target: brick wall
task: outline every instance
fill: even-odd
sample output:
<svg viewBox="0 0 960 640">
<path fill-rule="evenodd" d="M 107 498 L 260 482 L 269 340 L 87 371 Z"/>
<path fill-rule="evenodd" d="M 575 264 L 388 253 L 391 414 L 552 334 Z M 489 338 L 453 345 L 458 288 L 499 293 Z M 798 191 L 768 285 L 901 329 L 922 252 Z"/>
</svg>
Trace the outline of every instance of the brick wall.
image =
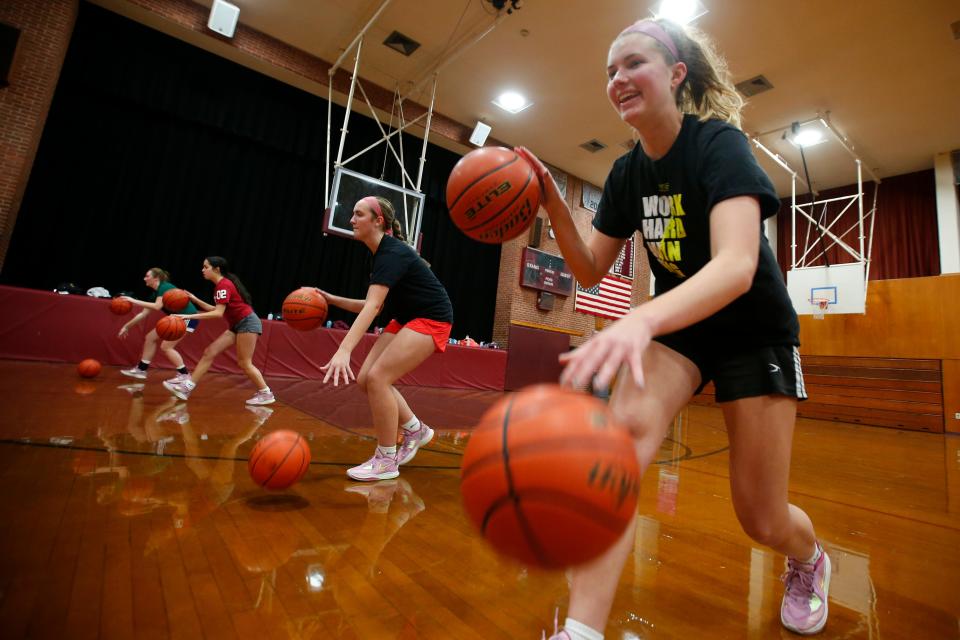
<svg viewBox="0 0 960 640">
<path fill-rule="evenodd" d="M 510 323 L 516 321 L 536 324 L 546 328 L 553 328 L 579 332 L 582 336 L 571 336 L 571 344 L 577 346 L 590 336 L 599 320 L 608 325 L 610 321 L 574 311 L 574 295 L 566 297 L 556 296 L 553 311 L 542 311 L 537 308 L 537 291 L 519 286 L 522 250 L 528 243 L 528 234 L 524 234 L 512 241 L 504 244 L 502 248 L 494 324 L 493 340 L 501 345 L 506 345 Z M 582 180 L 569 175 L 567 187 L 567 199 L 578 230 L 584 238 L 589 236 L 592 226 L 593 212 L 581 206 Z M 632 297 L 632 304 L 636 306 L 648 298 L 649 286 L 649 268 L 642 246 L 634 242 L 635 264 Z M 550 238 L 546 227 L 547 217 L 545 211 L 541 210 L 540 215 L 544 220 L 544 227 L 539 250 L 556 255 L 561 255 L 556 240 Z"/>
<path fill-rule="evenodd" d="M 10 72 L 10 85 L 0 89 L 0 270 L 3 264 L 13 229 L 75 22 L 78 8 L 78 0 L 1 0 L 0 5 L 0 22 L 21 30 L 17 50 Z"/>
</svg>

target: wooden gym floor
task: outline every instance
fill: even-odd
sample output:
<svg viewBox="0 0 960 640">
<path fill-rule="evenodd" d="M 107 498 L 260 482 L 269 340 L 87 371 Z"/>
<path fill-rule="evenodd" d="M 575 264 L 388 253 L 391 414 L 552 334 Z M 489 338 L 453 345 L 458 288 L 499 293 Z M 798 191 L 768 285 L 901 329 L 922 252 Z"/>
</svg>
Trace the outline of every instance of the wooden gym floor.
<svg viewBox="0 0 960 640">
<path fill-rule="evenodd" d="M 90 382 L 78 378 L 72 365 L 0 361 L 0 380 L 5 393 L 0 428 L 0 638 L 410 638 L 530 639 L 551 630 L 555 608 L 564 614 L 567 592 L 564 574 L 534 572 L 497 559 L 464 519 L 457 488 L 460 455 L 479 412 L 499 397 L 497 393 L 403 388 L 414 409 L 439 435 L 396 480 L 364 485 L 347 481 L 344 470 L 370 456 L 373 445 L 365 401 L 355 388 L 334 390 L 309 380 L 271 380 L 279 401 L 264 422 L 242 403 L 253 391 L 244 377 L 210 374 L 186 406 L 169 396 L 159 383 L 170 371 L 154 371 L 141 392 L 112 367 Z M 960 638 L 960 438 L 801 419 L 796 432 L 791 499 L 810 514 L 834 564 L 829 623 L 820 638 Z M 643 480 L 636 551 L 621 580 L 606 638 L 793 638 L 779 624 L 782 558 L 756 546 L 741 532 L 729 501 L 726 438 L 718 410 L 691 406 Z M 310 441 L 313 462 L 306 478 L 290 490 L 272 495 L 255 487 L 247 475 L 245 459 L 257 436 L 279 428 L 299 430 Z"/>
</svg>

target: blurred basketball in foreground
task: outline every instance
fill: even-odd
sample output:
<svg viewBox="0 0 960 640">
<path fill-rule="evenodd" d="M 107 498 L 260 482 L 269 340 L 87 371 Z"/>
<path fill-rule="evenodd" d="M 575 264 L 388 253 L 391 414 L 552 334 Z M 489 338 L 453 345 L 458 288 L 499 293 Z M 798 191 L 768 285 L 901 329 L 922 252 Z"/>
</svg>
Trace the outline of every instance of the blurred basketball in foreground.
<svg viewBox="0 0 960 640">
<path fill-rule="evenodd" d="M 591 396 L 554 385 L 536 385 L 507 396 L 487 410 L 472 434 L 464 454 L 461 477 L 462 499 L 470 519 L 496 551 L 527 564 L 552 569 L 579 565 L 593 559 L 609 548 L 621 535 L 635 515 L 641 477 L 632 438 L 628 431 L 614 420 L 606 404 Z"/>
</svg>

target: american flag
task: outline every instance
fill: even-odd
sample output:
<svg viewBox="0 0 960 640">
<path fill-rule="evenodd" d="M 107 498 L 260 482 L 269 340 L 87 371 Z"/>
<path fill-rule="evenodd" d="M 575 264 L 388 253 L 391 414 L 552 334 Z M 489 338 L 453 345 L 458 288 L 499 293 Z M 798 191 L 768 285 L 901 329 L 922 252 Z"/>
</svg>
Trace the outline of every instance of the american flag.
<svg viewBox="0 0 960 640">
<path fill-rule="evenodd" d="M 592 287 L 584 288 L 577 284 L 574 310 L 587 314 L 593 315 L 615 320 L 627 314 L 630 310 L 632 285 L 632 281 L 607 274 L 600 282 Z"/>
</svg>

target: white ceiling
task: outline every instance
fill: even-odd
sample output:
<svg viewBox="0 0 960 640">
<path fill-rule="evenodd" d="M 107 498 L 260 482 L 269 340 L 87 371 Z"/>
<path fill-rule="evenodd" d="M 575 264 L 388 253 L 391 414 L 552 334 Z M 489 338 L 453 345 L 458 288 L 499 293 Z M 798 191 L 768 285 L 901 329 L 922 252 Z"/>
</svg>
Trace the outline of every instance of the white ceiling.
<svg viewBox="0 0 960 640">
<path fill-rule="evenodd" d="M 960 19 L 960 4 L 954 0 L 790 0 L 701 0 L 710 11 L 694 24 L 710 35 L 727 58 L 735 83 L 763 73 L 775 89 L 750 99 L 744 114 L 744 128 L 750 135 L 782 128 L 827 112 L 867 167 L 881 178 L 933 167 L 934 154 L 960 148 L 960 40 L 954 39 L 950 25 Z M 489 0 L 391 0 L 365 37 L 358 75 L 366 81 L 403 93 L 442 62 L 435 110 L 471 128 L 478 119 L 493 126 L 492 137 L 511 145 L 526 145 L 547 162 L 599 186 L 632 133 L 611 108 L 605 97 L 606 51 L 611 40 L 626 24 L 648 15 L 654 2 L 617 0 L 524 0 L 520 9 L 500 20 L 495 29 L 470 47 L 448 47 L 492 25 L 497 17 Z M 382 4 L 382 0 L 230 0 L 241 9 L 240 22 L 333 63 Z M 818 190 L 856 181 L 856 164 L 835 140 L 806 151 L 811 179 Z M 518 89 L 535 103 L 517 116 L 505 113 L 490 103 L 493 98 L 506 88 Z M 395 29 L 423 44 L 408 58 L 380 44 Z M 759 138 L 803 175 L 797 151 L 776 133 Z M 783 196 L 790 193 L 789 175 L 759 152 L 758 157 Z M 592 155 L 578 146 L 593 138 L 609 147 Z M 352 55 L 343 64 L 350 69 Z"/>
</svg>

